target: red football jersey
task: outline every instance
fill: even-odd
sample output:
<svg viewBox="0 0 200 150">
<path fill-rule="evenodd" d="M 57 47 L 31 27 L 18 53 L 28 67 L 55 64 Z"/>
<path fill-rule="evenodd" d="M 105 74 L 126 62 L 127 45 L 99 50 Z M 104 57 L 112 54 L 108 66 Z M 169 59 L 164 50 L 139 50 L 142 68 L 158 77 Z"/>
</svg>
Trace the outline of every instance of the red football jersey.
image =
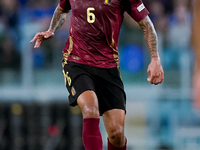
<svg viewBox="0 0 200 150">
<path fill-rule="evenodd" d="M 60 6 L 64 9 L 72 11 L 71 17 L 70 32 L 69 37 L 66 43 L 65 47 L 63 51 L 64 60 L 67 61 L 67 60 L 96 67 L 105 68 L 110 68 L 117 67 L 119 63 L 118 50 L 118 39 L 121 25 L 123 19 L 123 15 L 125 11 L 134 19 L 138 22 L 146 17 L 149 13 L 145 7 L 141 0 L 112 0 L 110 3 L 109 0 L 60 0 Z"/>
</svg>

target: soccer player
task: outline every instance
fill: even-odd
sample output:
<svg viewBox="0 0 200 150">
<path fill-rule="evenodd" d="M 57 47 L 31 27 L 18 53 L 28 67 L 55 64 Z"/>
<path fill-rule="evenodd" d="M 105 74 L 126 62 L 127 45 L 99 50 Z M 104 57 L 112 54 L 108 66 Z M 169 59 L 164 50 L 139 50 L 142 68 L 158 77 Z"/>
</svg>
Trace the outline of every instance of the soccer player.
<svg viewBox="0 0 200 150">
<path fill-rule="evenodd" d="M 66 82 L 66 86 L 69 93 L 69 101 L 71 106 L 78 105 L 82 111 L 83 119 L 83 131 L 82 135 L 83 139 L 83 143 L 86 150 L 102 150 L 102 139 L 99 127 L 99 117 L 102 116 L 106 130 L 108 134 L 108 150 L 126 150 L 127 139 L 124 134 L 124 128 L 126 105 L 126 98 L 123 84 L 121 80 L 119 69 L 118 46 L 118 38 L 123 18 L 124 11 L 126 12 L 136 21 L 137 21 L 143 31 L 146 42 L 151 55 L 151 62 L 147 69 L 148 75 L 147 80 L 152 84 L 156 85 L 162 83 L 164 75 L 158 52 L 158 45 L 156 32 L 152 23 L 148 16 L 149 12 L 145 7 L 141 0 L 76 0 L 61 0 L 55 10 L 49 29 L 44 32 L 37 33 L 30 43 L 36 41 L 34 48 L 38 48 L 40 46 L 41 42 L 53 37 L 55 32 L 64 22 L 67 14 L 72 11 L 69 37 L 63 51 L 63 72 Z"/>
</svg>

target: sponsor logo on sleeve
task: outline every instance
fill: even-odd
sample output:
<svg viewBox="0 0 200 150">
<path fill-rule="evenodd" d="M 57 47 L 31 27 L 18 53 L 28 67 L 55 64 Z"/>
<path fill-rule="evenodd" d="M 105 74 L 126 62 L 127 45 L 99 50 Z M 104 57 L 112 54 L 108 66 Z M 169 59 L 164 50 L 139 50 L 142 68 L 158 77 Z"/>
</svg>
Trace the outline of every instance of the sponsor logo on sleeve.
<svg viewBox="0 0 200 150">
<path fill-rule="evenodd" d="M 137 9 L 140 13 L 145 7 L 144 4 L 143 3 L 137 7 Z"/>
</svg>

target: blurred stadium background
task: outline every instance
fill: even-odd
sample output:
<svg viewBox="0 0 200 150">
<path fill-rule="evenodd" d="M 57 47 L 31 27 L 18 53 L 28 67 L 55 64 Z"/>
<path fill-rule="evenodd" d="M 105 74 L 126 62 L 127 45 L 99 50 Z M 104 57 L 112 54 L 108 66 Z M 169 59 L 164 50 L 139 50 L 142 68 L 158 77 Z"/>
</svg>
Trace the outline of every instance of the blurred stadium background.
<svg viewBox="0 0 200 150">
<path fill-rule="evenodd" d="M 83 150 L 81 135 L 81 129 L 82 121 L 79 108 L 69 108 L 67 100 L 67 90 L 65 89 L 61 66 L 62 52 L 68 35 L 69 23 L 69 16 L 66 22 L 56 33 L 54 38 L 42 44 L 41 48 L 37 49 L 33 49 L 33 44 L 28 43 L 38 31 L 43 31 L 47 29 L 54 10 L 59 0 L 0 0 L 0 150 Z M 192 84 L 193 64 L 195 56 L 190 42 L 192 22 L 192 0 L 142 0 L 151 13 L 150 16 L 156 28 L 159 39 L 159 49 L 162 63 L 165 73 L 165 80 L 161 85 L 155 86 L 151 85 L 146 81 L 147 75 L 146 71 L 150 60 L 150 56 L 144 41 L 143 34 L 136 23 L 125 13 L 124 21 L 121 30 L 119 42 L 120 61 L 121 72 L 127 94 L 126 135 L 128 139 L 128 150 L 200 150 L 200 108 L 197 108 L 192 101 Z M 101 120 L 100 125 L 104 142 L 104 146 L 106 150 L 106 133 Z"/>
</svg>

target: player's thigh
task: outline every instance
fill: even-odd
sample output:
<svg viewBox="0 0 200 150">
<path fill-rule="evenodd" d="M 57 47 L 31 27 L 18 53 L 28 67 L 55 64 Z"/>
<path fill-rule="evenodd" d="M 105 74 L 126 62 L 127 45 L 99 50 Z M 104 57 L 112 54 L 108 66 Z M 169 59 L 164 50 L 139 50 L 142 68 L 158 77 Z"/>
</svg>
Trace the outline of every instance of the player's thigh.
<svg viewBox="0 0 200 150">
<path fill-rule="evenodd" d="M 122 136 L 124 135 L 124 131 L 125 117 L 125 111 L 122 109 L 114 109 L 107 111 L 102 115 L 105 127 L 109 137 L 110 137 L 117 134 L 122 134 Z"/>
</svg>

